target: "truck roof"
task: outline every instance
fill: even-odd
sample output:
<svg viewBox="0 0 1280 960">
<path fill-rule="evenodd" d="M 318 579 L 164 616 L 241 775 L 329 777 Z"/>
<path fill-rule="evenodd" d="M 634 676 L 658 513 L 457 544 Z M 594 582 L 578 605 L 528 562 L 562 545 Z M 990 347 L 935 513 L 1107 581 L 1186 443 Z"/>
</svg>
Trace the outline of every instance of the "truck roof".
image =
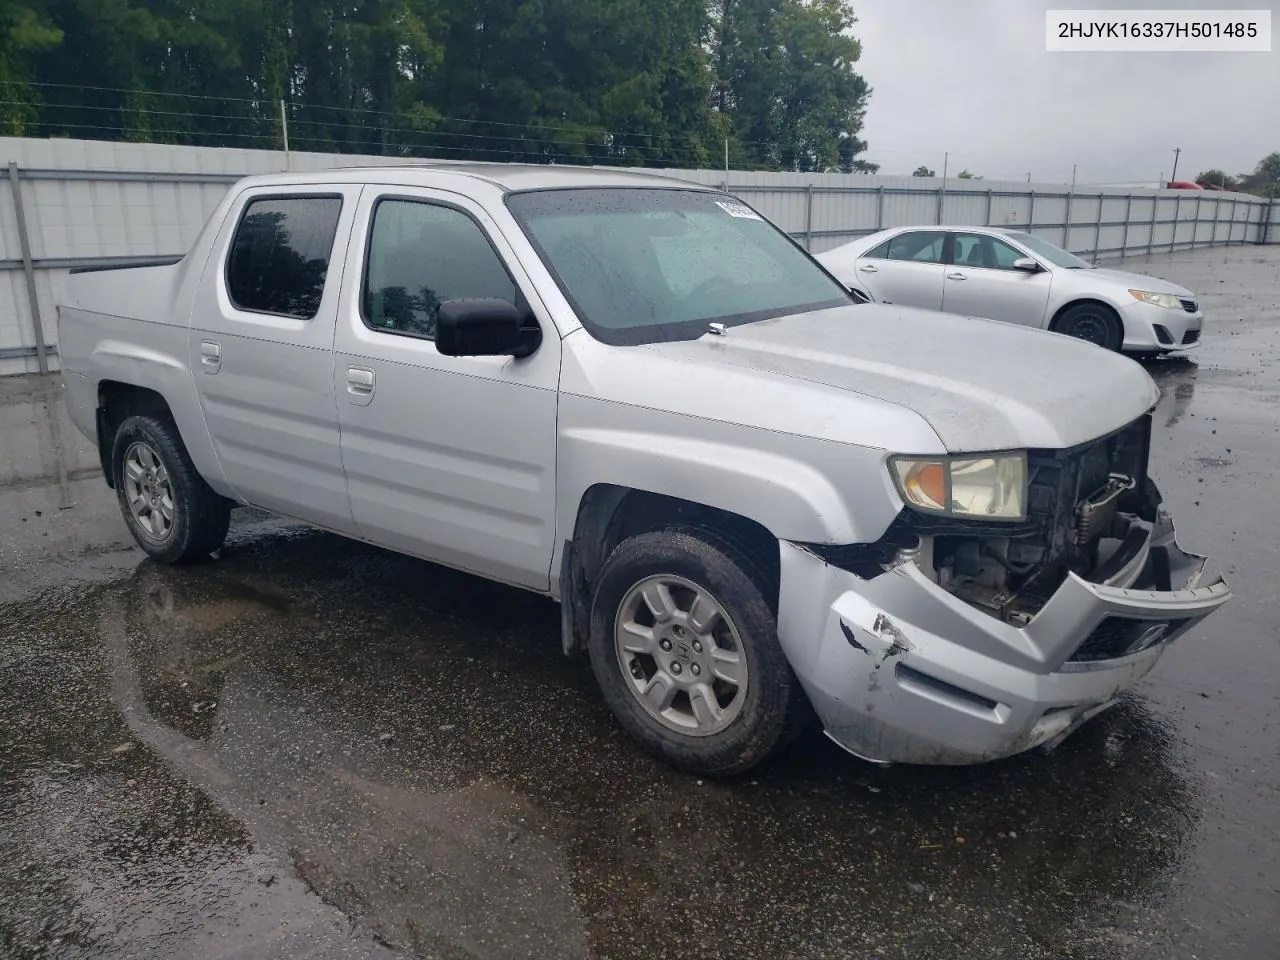
<svg viewBox="0 0 1280 960">
<path fill-rule="evenodd" d="M 246 185 L 314 184 L 319 183 L 391 183 L 411 185 L 421 182 L 425 174 L 438 183 L 440 177 L 467 178 L 484 182 L 505 192 L 520 190 L 574 187 L 678 187 L 690 189 L 714 189 L 707 186 L 655 173 L 631 171 L 615 168 L 557 165 L 484 163 L 464 163 L 445 161 L 424 161 L 416 163 L 363 165 L 297 173 L 287 172 L 249 177 L 241 182 Z"/>
</svg>

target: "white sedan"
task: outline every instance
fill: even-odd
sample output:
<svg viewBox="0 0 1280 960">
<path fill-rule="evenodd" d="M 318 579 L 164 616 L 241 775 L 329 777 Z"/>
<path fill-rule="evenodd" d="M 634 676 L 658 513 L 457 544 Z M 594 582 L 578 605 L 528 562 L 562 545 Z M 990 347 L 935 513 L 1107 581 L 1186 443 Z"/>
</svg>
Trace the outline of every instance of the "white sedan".
<svg viewBox="0 0 1280 960">
<path fill-rule="evenodd" d="M 817 259 L 858 297 L 879 302 L 901 304 L 1043 328 L 1095 343 L 1108 349 L 1147 354 L 1161 354 L 1186 349 L 1199 343 L 1204 318 L 1194 293 L 1158 278 L 1097 267 L 1025 231 L 992 227 L 921 226 L 896 228 L 878 232 L 817 255 Z"/>
</svg>

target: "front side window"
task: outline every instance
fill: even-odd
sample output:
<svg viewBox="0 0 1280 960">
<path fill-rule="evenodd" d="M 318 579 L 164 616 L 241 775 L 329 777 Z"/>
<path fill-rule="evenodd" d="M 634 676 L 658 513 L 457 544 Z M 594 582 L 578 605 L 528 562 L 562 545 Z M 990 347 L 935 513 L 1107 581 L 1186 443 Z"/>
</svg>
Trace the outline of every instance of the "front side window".
<svg viewBox="0 0 1280 960">
<path fill-rule="evenodd" d="M 891 238 L 889 242 L 887 259 L 938 264 L 942 262 L 945 234 L 939 231 L 910 231 Z"/>
<path fill-rule="evenodd" d="M 1053 265 L 1069 269 L 1091 269 L 1091 265 L 1086 261 L 1055 245 L 1031 234 L 1020 231 L 1009 231 L 1008 235 L 1043 259 L 1047 260 Z"/>
<path fill-rule="evenodd" d="M 363 320 L 374 330 L 430 339 L 435 337 L 439 304 L 452 299 L 497 298 L 516 304 L 516 286 L 480 226 L 468 214 L 451 207 L 416 200 L 384 199 L 375 206 L 362 293 Z"/>
<path fill-rule="evenodd" d="M 985 235 L 956 233 L 952 261 L 957 265 L 961 265 L 991 269 L 1012 270 L 1014 262 L 1025 255 L 1004 241 Z"/>
<path fill-rule="evenodd" d="M 656 188 L 576 189 L 518 192 L 507 197 L 508 205 L 590 333 L 604 342 L 622 344 L 698 338 L 705 333 L 710 320 L 732 325 L 851 303 L 850 296 L 785 235 L 737 199 L 708 191 Z"/>
<path fill-rule="evenodd" d="M 258 197 L 246 205 L 232 241 L 226 268 L 227 289 L 232 302 L 238 309 L 310 320 L 319 310 L 342 203 L 341 197 L 332 196 Z"/>
</svg>

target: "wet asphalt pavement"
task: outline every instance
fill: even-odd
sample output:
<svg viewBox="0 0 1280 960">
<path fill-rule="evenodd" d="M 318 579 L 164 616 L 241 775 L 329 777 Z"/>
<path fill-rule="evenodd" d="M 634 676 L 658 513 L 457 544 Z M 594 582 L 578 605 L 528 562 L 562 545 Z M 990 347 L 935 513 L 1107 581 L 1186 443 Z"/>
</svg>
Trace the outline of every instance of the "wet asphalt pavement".
<svg viewBox="0 0 1280 960">
<path fill-rule="evenodd" d="M 636 750 L 605 713 L 586 664 L 562 659 L 553 603 L 460 574 L 238 510 L 225 557 L 191 569 L 159 568 L 133 547 L 88 445 L 64 418 L 56 381 L 0 380 L 0 957 L 203 958 L 627 958 L 1280 957 L 1280 604 L 1280 514 L 1273 497 L 1280 466 L 1280 247 L 1245 247 L 1126 261 L 1126 268 L 1167 277 L 1200 292 L 1210 320 L 1195 360 L 1148 363 L 1161 388 L 1152 465 L 1187 546 L 1210 553 L 1236 589 L 1236 599 L 1173 649 L 1125 703 L 1087 725 L 1056 751 L 970 769 L 876 768 L 849 757 L 817 735 L 743 780 L 704 783 L 669 770 Z"/>
</svg>

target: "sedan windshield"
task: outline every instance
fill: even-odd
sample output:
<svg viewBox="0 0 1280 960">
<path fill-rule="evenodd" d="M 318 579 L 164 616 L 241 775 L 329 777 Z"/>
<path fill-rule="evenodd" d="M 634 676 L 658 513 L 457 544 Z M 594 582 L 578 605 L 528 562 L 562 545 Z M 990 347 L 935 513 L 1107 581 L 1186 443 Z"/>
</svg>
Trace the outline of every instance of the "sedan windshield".
<svg viewBox="0 0 1280 960">
<path fill-rule="evenodd" d="M 1025 232 L 1017 231 L 1009 231 L 1005 234 L 1055 266 L 1071 269 L 1091 269 L 1092 265 L 1071 253 L 1051 243 Z"/>
<path fill-rule="evenodd" d="M 717 193 L 676 189 L 626 188 L 545 190 L 510 194 L 506 202 L 590 333 L 598 339 L 616 345 L 698 338 L 713 321 L 727 326 L 852 303 L 848 293 L 782 233 L 737 199 Z"/>
</svg>

